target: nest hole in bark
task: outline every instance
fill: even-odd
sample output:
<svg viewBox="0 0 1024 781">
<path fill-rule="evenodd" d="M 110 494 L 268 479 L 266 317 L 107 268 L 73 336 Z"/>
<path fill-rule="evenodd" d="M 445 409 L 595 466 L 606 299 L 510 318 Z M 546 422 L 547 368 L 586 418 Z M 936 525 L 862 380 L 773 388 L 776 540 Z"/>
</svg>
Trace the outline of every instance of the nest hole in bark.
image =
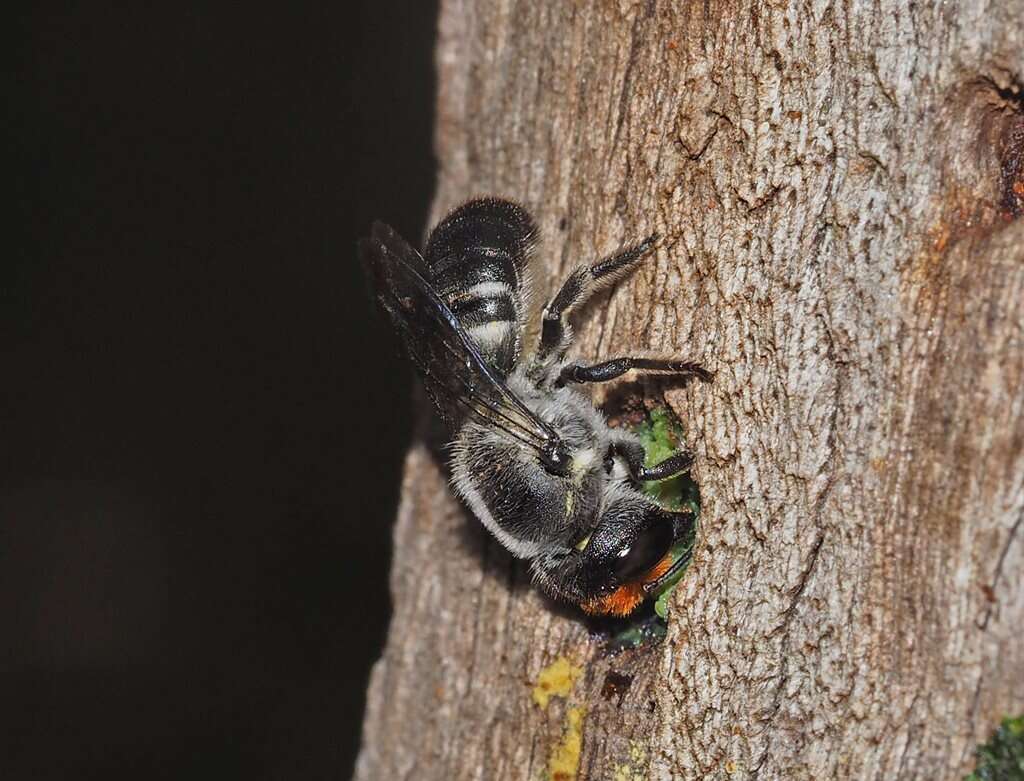
<svg viewBox="0 0 1024 781">
<path fill-rule="evenodd" d="M 652 598 L 647 600 L 632 614 L 624 618 L 593 617 L 588 620 L 589 629 L 605 639 L 605 654 L 613 655 L 627 650 L 654 649 L 665 638 L 667 631 L 669 597 L 686 574 L 699 531 L 701 499 L 699 488 L 690 471 L 664 481 L 644 484 L 644 490 L 666 508 L 673 511 L 688 510 L 694 514 L 695 522 L 692 533 L 673 547 L 673 557 L 686 559 L 678 572 Z M 605 398 L 601 406 L 611 426 L 628 428 L 639 434 L 644 443 L 647 466 L 653 466 L 684 447 L 684 426 L 660 394 L 645 393 L 637 386 L 626 385 L 616 389 Z"/>
</svg>

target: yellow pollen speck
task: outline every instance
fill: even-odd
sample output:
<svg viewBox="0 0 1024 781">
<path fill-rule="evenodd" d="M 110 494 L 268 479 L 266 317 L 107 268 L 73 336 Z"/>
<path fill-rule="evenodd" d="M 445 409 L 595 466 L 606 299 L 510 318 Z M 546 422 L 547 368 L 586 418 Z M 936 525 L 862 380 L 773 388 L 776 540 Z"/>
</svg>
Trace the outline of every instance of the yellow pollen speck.
<svg viewBox="0 0 1024 781">
<path fill-rule="evenodd" d="M 618 764 L 613 769 L 612 781 L 646 781 L 648 777 L 647 770 L 647 755 L 643 747 L 636 741 L 630 741 L 630 762 Z"/>
<path fill-rule="evenodd" d="M 546 709 L 550 698 L 554 696 L 566 697 L 572 689 L 576 681 L 582 675 L 582 668 L 573 666 L 565 656 L 561 656 L 540 672 L 532 692 L 533 701 L 542 709 Z"/>
<path fill-rule="evenodd" d="M 566 725 L 562 741 L 555 747 L 549 761 L 549 781 L 574 781 L 577 775 L 582 747 L 582 727 L 585 711 L 585 707 L 574 707 L 569 709 L 566 715 Z"/>
</svg>

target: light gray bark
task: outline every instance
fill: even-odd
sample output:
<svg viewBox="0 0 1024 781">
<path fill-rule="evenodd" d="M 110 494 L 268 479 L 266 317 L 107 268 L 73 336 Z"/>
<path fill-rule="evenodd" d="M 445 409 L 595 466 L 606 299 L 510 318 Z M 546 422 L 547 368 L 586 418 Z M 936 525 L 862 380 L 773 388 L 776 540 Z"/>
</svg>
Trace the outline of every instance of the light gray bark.
<svg viewBox="0 0 1024 781">
<path fill-rule="evenodd" d="M 686 426 L 704 504 L 696 557 L 673 601 L 668 639 L 656 649 L 609 657 L 572 612 L 556 610 L 530 588 L 524 574 L 451 496 L 435 458 L 417 444 L 407 459 L 392 575 L 395 613 L 385 654 L 373 672 L 357 779 L 547 779 L 549 758 L 563 738 L 568 707 L 585 706 L 579 778 L 955 779 L 971 768 L 973 751 L 1004 714 L 1024 711 L 1024 220 L 1015 219 L 1024 209 L 1024 2 L 1020 0 L 902 4 L 870 2 L 562 2 L 445 0 L 440 21 L 437 147 L 441 170 L 434 217 L 474 194 L 497 194 L 521 200 L 536 214 L 543 232 L 535 280 L 544 295 L 572 267 L 656 230 L 663 236 L 655 258 L 581 322 L 579 353 L 600 358 L 648 349 L 697 359 L 716 372 L 716 381 L 666 393 Z M 585 671 L 570 695 L 541 710 L 529 696 L 539 671 L 562 654 Z M 601 695 L 609 670 L 635 676 L 622 696 Z"/>
</svg>

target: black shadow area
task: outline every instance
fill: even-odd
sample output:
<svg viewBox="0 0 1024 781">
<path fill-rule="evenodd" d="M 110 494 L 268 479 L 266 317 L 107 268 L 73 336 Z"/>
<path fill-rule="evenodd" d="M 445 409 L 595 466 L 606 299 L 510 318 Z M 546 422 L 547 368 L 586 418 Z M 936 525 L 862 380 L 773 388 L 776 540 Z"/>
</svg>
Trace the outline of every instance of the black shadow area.
<svg viewBox="0 0 1024 781">
<path fill-rule="evenodd" d="M 389 612 L 387 576 L 401 455 L 411 434 L 410 375 L 385 324 L 372 309 L 354 253 L 355 240 L 379 217 L 418 243 L 433 186 L 434 2 L 219 5 L 213 4 L 29 5 L 6 16 L 6 148 L 14 163 L 4 181 L 9 225 L 0 262 L 0 712 L 0 774 L 4 779 L 347 778 L 357 749 L 367 674 L 382 645 Z"/>
</svg>

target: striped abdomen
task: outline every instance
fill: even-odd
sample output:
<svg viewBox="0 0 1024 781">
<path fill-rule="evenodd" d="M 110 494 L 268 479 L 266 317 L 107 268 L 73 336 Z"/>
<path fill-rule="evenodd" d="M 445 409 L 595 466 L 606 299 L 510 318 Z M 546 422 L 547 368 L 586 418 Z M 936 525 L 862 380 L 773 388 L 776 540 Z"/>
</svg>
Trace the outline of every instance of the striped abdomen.
<svg viewBox="0 0 1024 781">
<path fill-rule="evenodd" d="M 423 256 L 430 269 L 430 281 L 458 319 L 463 330 L 477 345 L 483 358 L 502 375 L 508 375 L 519 354 L 525 315 L 524 271 L 536 234 L 532 220 L 522 208 L 512 202 L 493 199 L 482 199 L 469 202 L 455 211 L 434 229 L 429 238 Z"/>
</svg>

